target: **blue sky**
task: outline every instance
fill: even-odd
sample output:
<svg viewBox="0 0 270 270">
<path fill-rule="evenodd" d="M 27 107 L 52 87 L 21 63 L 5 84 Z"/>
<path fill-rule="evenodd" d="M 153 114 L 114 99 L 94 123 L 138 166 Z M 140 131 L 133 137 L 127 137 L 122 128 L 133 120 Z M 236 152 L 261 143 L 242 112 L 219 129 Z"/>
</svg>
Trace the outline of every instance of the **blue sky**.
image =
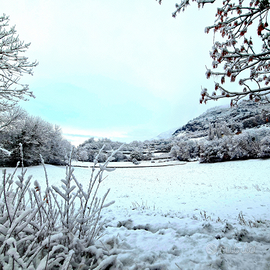
<svg viewBox="0 0 270 270">
<path fill-rule="evenodd" d="M 90 137 L 104 137 L 125 142 L 150 139 L 165 131 L 179 127 L 206 110 L 207 108 L 224 104 L 229 104 L 229 100 L 214 102 L 204 105 L 199 104 L 201 86 L 213 88 L 213 82 L 205 78 L 206 66 L 212 66 L 209 54 L 213 41 L 213 35 L 204 33 L 204 27 L 214 22 L 215 7 L 207 6 L 200 11 L 194 4 L 175 19 L 170 16 L 174 10 L 175 0 L 166 0 L 161 6 L 154 0 L 117 0 L 113 1 L 101 0 L 19 0 L 11 0 L 1 3 L 3 13 L 10 15 L 10 25 L 15 25 L 21 39 L 32 44 L 26 54 L 31 61 L 38 60 L 40 65 L 34 70 L 34 76 L 24 76 L 22 82 L 28 83 L 37 98 L 19 104 L 31 114 L 39 116 L 45 120 L 61 126 L 65 136 L 75 144 L 79 143 Z"/>
</svg>

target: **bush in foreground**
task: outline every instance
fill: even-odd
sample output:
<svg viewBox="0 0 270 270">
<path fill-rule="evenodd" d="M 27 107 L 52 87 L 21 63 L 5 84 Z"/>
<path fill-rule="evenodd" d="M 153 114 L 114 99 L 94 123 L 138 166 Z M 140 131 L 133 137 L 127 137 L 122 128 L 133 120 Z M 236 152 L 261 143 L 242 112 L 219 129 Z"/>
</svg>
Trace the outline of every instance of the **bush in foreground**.
<svg viewBox="0 0 270 270">
<path fill-rule="evenodd" d="M 75 177 L 74 170 L 70 164 L 66 168 L 66 172 L 65 179 L 61 179 L 62 183 L 61 189 L 55 186 L 50 187 L 48 178 L 45 166 L 43 161 L 47 189 L 41 193 L 41 187 L 37 181 L 34 182 L 34 188 L 30 187 L 31 176 L 26 177 L 27 170 L 23 168 L 23 154 L 21 164 L 22 166 L 20 175 L 18 175 L 18 181 L 14 180 L 19 163 L 12 174 L 7 175 L 6 170 L 3 170 L 3 175 L 2 186 L 0 186 L 0 269 L 25 269 L 32 270 L 36 269 L 40 270 L 45 269 L 100 269 L 99 264 L 104 269 L 109 265 L 116 265 L 116 256 L 110 256 L 103 250 L 94 246 L 102 226 L 100 223 L 100 216 L 102 209 L 111 205 L 115 201 L 105 204 L 105 200 L 109 192 L 109 189 L 100 200 L 97 196 L 97 192 L 103 180 L 103 172 L 113 170 L 106 167 L 113 158 L 114 151 L 104 164 L 97 170 L 93 166 L 88 188 L 85 190 Z M 97 165 L 98 155 L 93 164 Z"/>
</svg>

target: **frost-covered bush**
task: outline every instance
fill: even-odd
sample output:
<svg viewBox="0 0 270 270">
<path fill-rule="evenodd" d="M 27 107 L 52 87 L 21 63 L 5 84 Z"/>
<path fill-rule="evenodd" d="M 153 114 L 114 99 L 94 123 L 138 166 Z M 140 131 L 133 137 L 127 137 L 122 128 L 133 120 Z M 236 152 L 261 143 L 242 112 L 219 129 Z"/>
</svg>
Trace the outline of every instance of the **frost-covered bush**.
<svg viewBox="0 0 270 270">
<path fill-rule="evenodd" d="M 156 151 L 163 152 L 167 153 L 170 152 L 171 147 L 170 143 L 164 140 L 159 144 L 157 144 L 155 148 L 156 148 Z"/>
<path fill-rule="evenodd" d="M 260 146 L 260 150 L 259 157 L 264 158 L 269 158 L 270 156 L 270 136 L 268 136 L 264 137 L 261 141 Z"/>
<path fill-rule="evenodd" d="M 87 151 L 84 149 L 79 149 L 81 150 L 77 151 L 77 159 L 80 161 L 84 161 L 84 162 L 88 161 L 89 158 L 88 155 Z"/>
<path fill-rule="evenodd" d="M 133 157 L 132 162 L 134 165 L 139 165 L 139 161 L 135 158 L 134 159 Z"/>
<path fill-rule="evenodd" d="M 95 138 L 90 138 L 76 148 L 76 156 L 77 160 L 82 161 L 86 161 L 93 162 L 95 158 L 95 157 L 99 152 L 101 148 L 103 149 L 103 153 L 100 158 L 99 162 L 104 162 L 105 160 L 105 155 L 110 153 L 115 150 L 119 149 L 119 147 L 123 148 L 122 143 L 118 142 L 114 142 L 108 139 L 100 139 L 96 140 Z M 114 161 L 118 160 L 117 157 Z"/>
<path fill-rule="evenodd" d="M 214 140 L 212 139 L 216 138 L 220 139 L 222 136 L 231 134 L 231 130 L 230 129 L 227 125 L 226 122 L 222 121 L 224 122 L 217 123 L 217 121 L 214 125 L 210 124 L 209 123 L 208 134 L 208 140 Z"/>
<path fill-rule="evenodd" d="M 133 150 L 130 154 L 130 158 L 133 162 L 133 159 L 137 159 L 135 160 L 139 161 L 143 160 L 143 153 L 138 150 Z"/>
<path fill-rule="evenodd" d="M 180 139 L 176 141 L 175 140 L 174 144 L 171 149 L 170 154 L 171 157 L 176 158 L 181 161 L 189 161 L 198 157 L 198 144 L 196 141 L 189 139 Z"/>
<path fill-rule="evenodd" d="M 263 139 L 265 134 L 269 131 L 263 129 L 259 129 L 253 130 L 244 130 L 242 134 L 231 136 L 224 136 L 220 139 L 216 139 L 209 141 L 204 141 L 204 143 L 200 145 L 200 163 L 211 162 L 218 162 L 232 160 L 239 160 L 256 158 L 263 157 L 265 152 L 265 158 L 267 155 L 267 140 Z"/>
<path fill-rule="evenodd" d="M 229 149 L 225 140 L 216 138 L 210 141 L 205 141 L 201 144 L 200 145 L 200 163 L 208 163 L 219 162 L 223 161 L 230 160 L 230 156 L 228 154 Z"/>
<path fill-rule="evenodd" d="M 231 142 L 229 154 L 231 158 L 231 160 L 244 159 L 254 158 L 258 158 L 259 150 L 259 139 L 251 133 L 253 132 L 244 131 L 243 133 L 235 136 L 234 135 Z"/>
<path fill-rule="evenodd" d="M 128 159 L 128 157 L 120 151 L 118 151 L 114 156 L 114 160 L 112 160 L 116 162 L 127 161 Z"/>
<path fill-rule="evenodd" d="M 230 129 L 223 125 L 218 125 L 214 126 L 210 125 L 209 134 L 205 139 L 198 140 L 194 140 L 181 137 L 182 138 L 177 138 L 172 142 L 173 146 L 171 148 L 170 155 L 172 158 L 176 158 L 182 161 L 188 161 L 199 157 L 201 163 L 206 163 L 219 162 L 233 160 L 240 160 L 258 158 L 265 158 L 270 157 L 270 131 L 269 127 L 262 127 L 245 130 L 241 133 L 237 135 L 231 133 Z"/>
<path fill-rule="evenodd" d="M 147 160 L 148 161 L 152 159 L 153 158 L 153 154 L 149 151 L 147 153 L 143 155 L 143 160 Z"/>
<path fill-rule="evenodd" d="M 105 162 L 106 162 L 107 158 L 108 158 L 107 154 L 103 153 L 99 153 L 98 156 L 98 162 L 102 163 Z"/>
<path fill-rule="evenodd" d="M 169 155 L 173 158 L 177 158 L 179 154 L 180 147 L 177 145 L 173 145 L 170 151 Z"/>
<path fill-rule="evenodd" d="M 48 178 L 45 166 L 43 162 L 47 187 L 43 192 L 37 180 L 34 183 L 34 189 L 30 186 L 31 177 L 26 177 L 27 170 L 25 170 L 22 163 L 21 173 L 18 177 L 18 180 L 14 180 L 18 165 L 12 175 L 3 170 L 3 179 L 0 188 L 0 269 L 6 270 L 13 269 L 27 269 L 31 270 L 38 269 L 61 269 L 65 270 L 78 269 L 98 269 L 100 264 L 104 270 L 118 262 L 115 256 L 111 256 L 107 251 L 97 247 L 95 243 L 102 227 L 100 220 L 101 210 L 115 202 L 105 204 L 105 200 L 109 192 L 109 190 L 104 194 L 103 198 L 97 198 L 97 192 L 103 180 L 103 175 L 104 171 L 112 171 L 107 166 L 112 157 L 113 153 L 97 171 L 93 165 L 89 186 L 85 190 L 74 175 L 74 170 L 70 165 L 66 167 L 66 176 L 61 180 L 62 184 L 61 188 L 54 186 L 50 187 Z M 94 163 L 97 164 L 97 158 Z"/>
</svg>

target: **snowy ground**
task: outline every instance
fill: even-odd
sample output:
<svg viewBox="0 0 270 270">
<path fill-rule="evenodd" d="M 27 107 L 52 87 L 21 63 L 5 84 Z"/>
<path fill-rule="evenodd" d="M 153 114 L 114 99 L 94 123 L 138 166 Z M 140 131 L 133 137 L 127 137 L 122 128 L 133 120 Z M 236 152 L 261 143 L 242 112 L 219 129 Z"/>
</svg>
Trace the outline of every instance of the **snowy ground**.
<svg viewBox="0 0 270 270">
<path fill-rule="evenodd" d="M 249 160 L 210 164 L 201 164 L 195 162 L 164 167 L 126 168 L 119 168 L 109 173 L 100 190 L 100 197 L 109 188 L 111 189 L 107 202 L 115 199 L 116 203 L 104 211 L 102 218 L 105 223 L 104 229 L 97 245 L 108 250 L 111 255 L 117 255 L 120 269 L 182 270 L 197 269 L 270 269 L 270 220 L 269 216 L 270 200 L 270 183 L 268 178 L 270 165 L 270 160 Z M 60 179 L 64 178 L 66 168 L 47 165 L 50 184 L 60 185 Z M 74 168 L 77 179 L 86 186 L 90 175 L 90 168 Z M 28 174 L 33 174 L 33 181 L 38 179 L 41 184 L 45 186 L 44 174 L 41 166 L 28 168 Z"/>
</svg>

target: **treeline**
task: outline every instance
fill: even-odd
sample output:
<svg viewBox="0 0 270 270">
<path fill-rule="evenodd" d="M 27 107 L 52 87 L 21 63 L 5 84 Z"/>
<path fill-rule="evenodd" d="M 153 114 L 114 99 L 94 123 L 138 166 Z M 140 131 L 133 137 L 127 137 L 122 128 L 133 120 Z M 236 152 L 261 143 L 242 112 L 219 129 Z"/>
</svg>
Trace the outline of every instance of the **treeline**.
<svg viewBox="0 0 270 270">
<path fill-rule="evenodd" d="M 266 117 L 263 113 L 258 116 L 247 117 L 243 122 L 243 116 L 239 122 L 233 122 L 215 121 L 203 117 L 201 125 L 204 127 L 204 132 L 203 137 L 200 129 L 193 132 L 179 134 L 168 139 L 139 141 L 135 141 L 125 144 L 105 138 L 101 139 L 90 138 L 73 150 L 73 159 L 85 162 L 93 162 L 96 157 L 98 157 L 98 162 L 105 162 L 112 152 L 121 146 L 121 150 L 114 155 L 114 162 L 126 161 L 136 163 L 145 160 L 155 160 L 160 153 L 167 153 L 168 157 L 182 161 L 187 161 L 198 160 L 202 163 L 207 163 L 256 158 L 270 158 L 270 132 L 268 120 L 264 125 L 259 127 L 247 128 L 247 121 L 262 119 Z M 20 144 L 23 149 L 23 157 L 25 166 L 37 165 L 41 163 L 40 154 L 47 164 L 60 165 L 65 165 L 71 151 L 72 145 L 67 140 L 63 139 L 60 126 L 55 126 L 43 120 L 39 117 L 34 117 L 18 107 L 0 112 L 0 166 L 15 166 L 21 159 Z M 196 126 L 200 122 L 196 119 Z M 246 115 L 249 112 L 245 110 Z"/>
<path fill-rule="evenodd" d="M 104 162 L 113 150 L 119 149 L 120 145 L 121 148 L 114 156 L 113 162 L 127 162 L 125 161 L 133 162 L 145 160 L 151 160 L 154 156 L 154 152 L 163 152 L 168 153 L 171 148 L 171 140 L 156 140 L 134 141 L 130 143 L 123 143 L 111 140 L 106 138 L 97 140 L 93 138 L 90 138 L 76 148 L 76 159 L 80 161 L 84 161 L 93 162 L 102 147 L 103 147 L 102 153 L 98 157 L 98 162 Z"/>
<path fill-rule="evenodd" d="M 270 129 L 267 127 L 263 127 L 243 130 L 241 133 L 235 134 L 229 134 L 227 133 L 223 135 L 219 130 L 213 130 L 213 127 L 210 127 L 208 137 L 196 140 L 192 139 L 176 138 L 173 143 L 174 144 L 170 152 L 171 157 L 173 157 L 183 161 L 189 161 L 193 159 L 198 159 L 202 163 L 209 163 L 226 161 L 251 159 L 260 158 L 270 158 Z"/>
<path fill-rule="evenodd" d="M 119 152 L 115 156 L 114 162 L 125 161 L 136 163 L 138 161 L 155 159 L 155 153 L 159 152 L 168 153 L 171 159 L 177 159 L 181 161 L 189 161 L 198 160 L 202 163 L 208 163 L 259 158 L 270 158 L 270 130 L 268 126 L 263 126 L 258 128 L 231 130 L 224 122 L 208 125 L 208 135 L 203 137 L 198 138 L 195 131 L 193 138 L 184 135 L 180 137 L 172 137 L 168 139 L 157 140 L 140 142 L 136 141 L 128 144 L 124 144 Z M 103 146 L 103 149 L 97 161 L 104 162 L 113 150 L 118 149 L 122 143 L 118 142 L 114 142 L 108 139 L 102 139 L 96 140 L 93 137 L 76 148 L 76 159 L 80 161 L 85 161 L 92 162 Z"/>
<path fill-rule="evenodd" d="M 63 139 L 61 129 L 60 127 L 51 124 L 38 117 L 31 116 L 19 107 L 14 107 L 14 108 L 0 112 L 0 166 L 14 166 L 21 160 L 20 145 L 23 147 L 23 158 L 25 166 L 37 165 L 41 163 L 40 155 L 42 155 L 45 163 L 57 165 L 64 165 L 71 150 L 71 145 L 67 140 Z"/>
<path fill-rule="evenodd" d="M 239 160 L 259 158 L 266 158 L 270 157 L 270 121 L 270 103 L 265 102 L 241 101 L 237 107 L 229 108 L 217 107 L 210 109 L 198 117 L 190 121 L 185 125 L 174 133 L 170 155 L 174 158 L 185 161 L 197 159 L 202 163 L 211 162 L 219 162 L 233 160 Z"/>
<path fill-rule="evenodd" d="M 96 156 L 98 155 L 98 162 L 103 162 L 107 159 L 111 152 L 117 149 L 121 148 L 114 156 L 112 162 L 120 162 L 133 161 L 135 158 L 137 161 L 146 160 L 150 160 L 152 156 L 151 151 L 151 141 L 145 141 L 143 142 L 139 141 L 134 141 L 130 143 L 124 143 L 116 141 L 112 141 L 106 138 L 98 139 L 90 138 L 76 148 L 76 160 L 82 161 L 93 162 Z M 99 156 L 98 154 L 101 149 L 103 149 Z"/>
</svg>

